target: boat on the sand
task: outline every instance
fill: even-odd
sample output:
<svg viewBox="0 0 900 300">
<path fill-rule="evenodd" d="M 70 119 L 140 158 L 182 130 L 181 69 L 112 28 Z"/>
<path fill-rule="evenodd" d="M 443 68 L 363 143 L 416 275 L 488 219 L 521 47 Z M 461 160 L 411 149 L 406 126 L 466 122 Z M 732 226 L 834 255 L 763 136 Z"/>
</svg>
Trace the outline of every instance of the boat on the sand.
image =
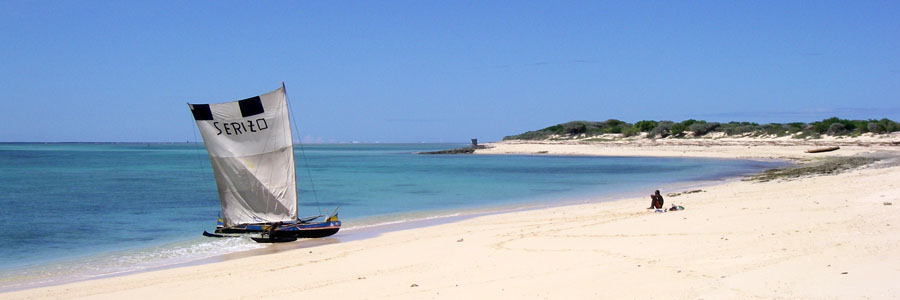
<svg viewBox="0 0 900 300">
<path fill-rule="evenodd" d="M 840 149 L 840 147 L 836 146 L 832 146 L 834 147 L 828 147 L 812 149 L 806 151 L 806 153 L 817 153 L 834 151 Z"/>
<path fill-rule="evenodd" d="M 298 238 L 318 238 L 333 235 L 340 230 L 341 224 L 335 208 L 331 213 L 302 218 L 298 217 L 298 194 L 295 169 L 293 140 L 286 91 L 283 83 L 280 88 L 271 92 L 241 100 L 214 104 L 188 104 L 201 134 L 211 161 L 222 209 L 214 234 L 204 232 L 204 236 L 225 237 L 229 234 L 261 233 L 262 237 L 253 239 L 258 242 L 281 242 L 292 241 Z"/>
</svg>

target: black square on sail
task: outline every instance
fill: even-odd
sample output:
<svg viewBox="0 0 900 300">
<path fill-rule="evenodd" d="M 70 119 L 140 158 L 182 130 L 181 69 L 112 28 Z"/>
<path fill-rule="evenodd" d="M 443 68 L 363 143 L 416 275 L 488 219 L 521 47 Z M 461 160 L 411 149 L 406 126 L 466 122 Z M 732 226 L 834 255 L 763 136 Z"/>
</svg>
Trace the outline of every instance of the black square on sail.
<svg viewBox="0 0 900 300">
<path fill-rule="evenodd" d="M 195 120 L 213 120 L 213 117 L 210 108 L 209 104 L 191 104 L 190 107 Z"/>
<path fill-rule="evenodd" d="M 259 96 L 258 96 L 238 101 L 242 116 L 246 118 L 250 116 L 261 114 L 264 112 L 264 109 Z"/>
</svg>

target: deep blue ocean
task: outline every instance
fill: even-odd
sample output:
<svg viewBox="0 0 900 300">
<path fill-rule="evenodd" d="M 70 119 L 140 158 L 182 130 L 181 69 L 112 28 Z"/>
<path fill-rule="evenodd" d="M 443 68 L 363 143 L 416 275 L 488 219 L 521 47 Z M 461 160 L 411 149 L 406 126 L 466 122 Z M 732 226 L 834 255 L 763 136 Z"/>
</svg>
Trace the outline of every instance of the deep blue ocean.
<svg viewBox="0 0 900 300">
<path fill-rule="evenodd" d="M 205 230 L 213 231 L 220 208 L 215 183 L 208 157 L 202 144 L 14 144 L 0 144 L 0 253 L 0 291 L 56 282 L 88 278 L 188 262 L 234 252 L 264 247 L 246 239 L 210 239 L 199 235 Z M 532 204 L 559 205 L 591 198 L 598 201 L 625 194 L 648 194 L 654 189 L 680 182 L 718 180 L 758 171 L 779 164 L 772 162 L 714 159 L 491 155 L 420 155 L 415 152 L 457 148 L 463 144 L 341 144 L 295 147 L 301 216 L 319 215 L 338 207 L 345 227 L 336 237 L 357 229 L 420 219 L 502 209 Z"/>
</svg>

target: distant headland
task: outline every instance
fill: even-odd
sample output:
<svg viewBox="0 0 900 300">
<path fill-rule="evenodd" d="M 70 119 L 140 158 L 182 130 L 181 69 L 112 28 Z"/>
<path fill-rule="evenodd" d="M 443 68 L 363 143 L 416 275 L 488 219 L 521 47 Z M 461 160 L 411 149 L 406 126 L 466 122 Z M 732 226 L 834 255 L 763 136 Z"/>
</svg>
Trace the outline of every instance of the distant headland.
<svg viewBox="0 0 900 300">
<path fill-rule="evenodd" d="M 859 136 L 865 134 L 885 134 L 900 131 L 900 124 L 886 118 L 879 120 L 850 120 L 833 117 L 824 120 L 810 123 L 797 122 L 760 124 L 751 122 L 735 122 L 721 123 L 690 119 L 679 122 L 646 120 L 640 121 L 633 124 L 614 119 L 599 122 L 585 121 L 573 121 L 519 134 L 504 137 L 503 140 L 593 140 L 601 141 L 611 137 L 625 137 L 668 138 L 729 137 L 789 137 L 797 139 L 818 139 L 824 136 Z"/>
</svg>

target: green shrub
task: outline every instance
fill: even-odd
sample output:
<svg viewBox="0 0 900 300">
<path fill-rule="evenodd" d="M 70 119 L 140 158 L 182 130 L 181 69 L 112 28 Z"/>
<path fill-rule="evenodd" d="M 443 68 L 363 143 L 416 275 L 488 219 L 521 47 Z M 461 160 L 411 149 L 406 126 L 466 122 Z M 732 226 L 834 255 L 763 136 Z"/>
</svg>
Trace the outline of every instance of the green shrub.
<svg viewBox="0 0 900 300">
<path fill-rule="evenodd" d="M 648 132 L 655 128 L 658 124 L 658 122 L 650 120 L 641 120 L 643 121 L 636 122 L 633 126 L 641 132 Z"/>
<path fill-rule="evenodd" d="M 618 120 L 614 119 L 610 119 L 604 122 L 603 122 L 605 126 L 610 127 L 622 127 L 629 124 L 623 121 Z"/>
<path fill-rule="evenodd" d="M 851 122 L 853 126 L 853 133 L 858 134 L 868 132 L 868 126 L 869 121 L 859 120 L 853 120 L 849 122 Z"/>
<path fill-rule="evenodd" d="M 631 126 L 630 126 L 623 128 L 622 133 L 622 135 L 625 137 L 629 137 L 633 136 L 638 135 L 641 131 L 636 128 L 637 127 Z"/>
<path fill-rule="evenodd" d="M 587 132 L 587 126 L 583 123 L 577 123 L 567 127 L 566 128 L 565 132 L 566 134 L 575 135 L 581 134 Z"/>
<path fill-rule="evenodd" d="M 832 117 L 821 121 L 812 123 L 814 129 L 817 133 L 838 134 L 843 134 L 857 129 L 857 124 L 852 121 L 844 119 L 840 119 L 836 117 Z M 833 124 L 841 124 L 841 128 L 837 133 L 831 130 Z M 839 127 L 835 127 L 836 130 Z"/>
<path fill-rule="evenodd" d="M 870 132 L 878 134 L 883 133 L 885 130 L 879 123 L 875 122 L 869 122 L 867 125 L 867 130 Z"/>
<path fill-rule="evenodd" d="M 742 135 L 746 133 L 749 133 L 757 131 L 759 126 L 757 123 L 745 122 L 730 122 L 722 125 L 721 124 L 722 130 L 725 134 L 730 136 L 733 135 Z"/>
<path fill-rule="evenodd" d="M 686 128 L 687 128 L 691 125 L 698 122 L 698 121 L 693 119 L 689 119 L 681 122 L 679 123 L 682 125 Z M 704 122 L 706 121 L 702 121 L 700 122 Z"/>
<path fill-rule="evenodd" d="M 788 123 L 784 125 L 789 133 L 794 133 L 802 131 L 807 124 L 806 123 L 798 122 L 794 122 L 792 123 Z"/>
<path fill-rule="evenodd" d="M 760 131 L 759 133 L 761 134 L 781 136 L 785 135 L 785 134 L 787 130 L 780 124 L 774 123 L 769 123 L 771 124 L 766 124 L 759 126 Z"/>
<path fill-rule="evenodd" d="M 648 132 L 648 137 L 658 137 L 663 138 L 669 136 L 672 132 L 672 128 L 675 123 L 671 121 L 659 121 L 653 129 Z"/>
<path fill-rule="evenodd" d="M 839 135 L 847 133 L 849 131 L 843 123 L 836 122 L 831 124 L 826 132 L 827 134 L 834 135 Z"/>
<path fill-rule="evenodd" d="M 706 123 L 705 121 L 699 121 L 701 122 L 696 122 L 688 126 L 688 130 L 694 133 L 694 136 L 702 136 L 719 128 L 719 123 L 714 122 L 710 123 Z"/>
<path fill-rule="evenodd" d="M 686 127 L 683 123 L 676 123 L 672 125 L 671 130 L 671 134 L 674 136 L 682 136 L 687 128 Z"/>
<path fill-rule="evenodd" d="M 886 118 L 884 118 L 880 120 L 879 119 L 878 124 L 883 128 L 884 132 L 888 133 L 893 132 L 900 131 L 900 124 Z"/>
<path fill-rule="evenodd" d="M 556 124 L 558 125 L 551 126 L 546 128 L 540 131 L 556 132 L 560 132 L 563 130 L 563 126 L 560 124 Z"/>
</svg>

